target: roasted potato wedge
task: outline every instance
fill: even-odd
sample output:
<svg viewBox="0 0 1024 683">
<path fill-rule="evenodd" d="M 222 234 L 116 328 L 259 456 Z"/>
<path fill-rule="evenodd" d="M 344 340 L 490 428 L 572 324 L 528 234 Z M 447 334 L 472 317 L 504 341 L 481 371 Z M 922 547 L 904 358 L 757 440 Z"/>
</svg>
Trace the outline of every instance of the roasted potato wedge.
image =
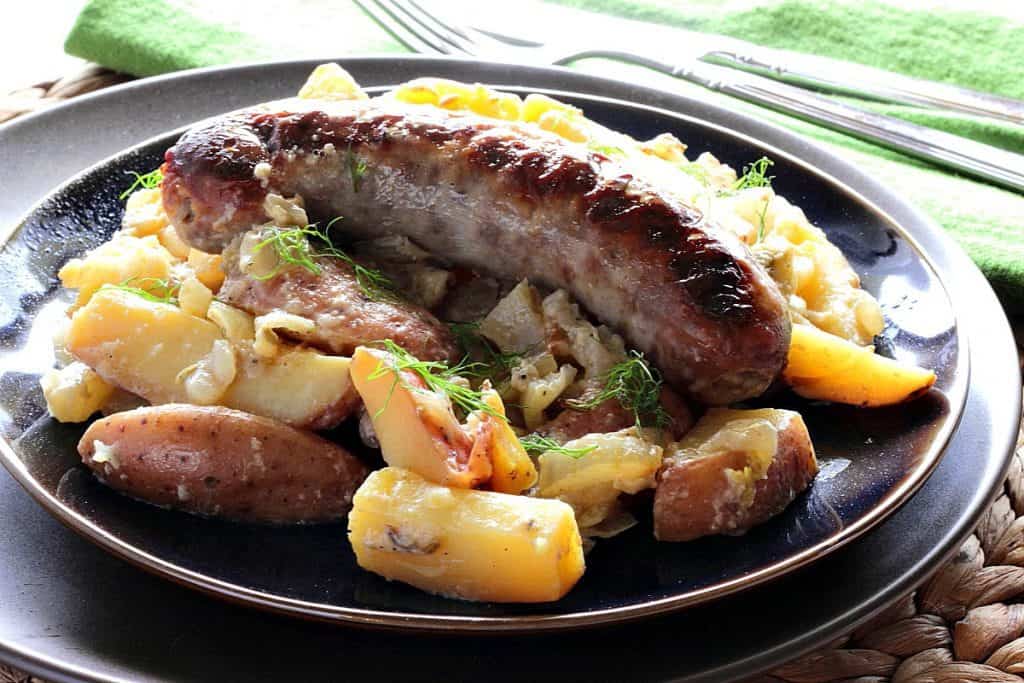
<svg viewBox="0 0 1024 683">
<path fill-rule="evenodd" d="M 183 404 L 168 404 L 120 412 L 92 423 L 77 446 L 84 463 L 106 484 L 133 497 L 155 504 L 206 516 L 216 516 L 240 521 L 270 523 L 327 522 L 343 518 L 350 508 L 353 495 L 366 476 L 366 467 L 345 449 L 316 435 L 287 426 L 281 422 L 222 407 L 205 407 Z"/>
<path fill-rule="evenodd" d="M 190 314 L 169 303 L 154 302 L 122 290 L 108 288 L 97 291 L 86 305 L 76 311 L 65 336 L 66 349 L 76 358 L 95 370 L 103 380 L 140 396 L 152 403 L 181 403 L 218 404 L 275 419 L 300 428 L 328 429 L 342 423 L 359 404 L 349 378 L 349 359 L 289 345 L 281 347 L 275 358 L 260 358 L 251 353 L 252 319 L 242 312 L 215 301 L 210 304 L 208 314 L 217 324 Z M 214 385 L 197 392 L 196 380 L 201 379 L 209 364 L 211 372 L 231 365 Z M 230 341 L 228 354 L 214 352 L 218 345 L 223 350 Z M 219 358 L 230 358 L 230 364 L 214 362 Z"/>
<path fill-rule="evenodd" d="M 382 350 L 359 347 L 354 352 L 350 368 L 352 380 L 370 416 L 384 459 L 389 465 L 410 470 L 436 483 L 461 488 L 472 488 L 489 481 L 493 471 L 488 446 L 490 440 L 488 434 L 473 434 L 456 420 L 448 396 L 429 390 L 414 372 L 395 369 L 392 355 Z M 479 424 L 484 429 L 490 430 L 488 424 Z"/>
<path fill-rule="evenodd" d="M 574 457 L 563 452 L 551 451 L 541 454 L 538 459 L 540 473 L 536 495 L 546 498 L 557 498 L 573 506 L 579 526 L 584 529 L 601 523 L 615 510 L 620 493 L 632 494 L 655 486 L 655 477 L 662 463 L 662 448 L 648 441 L 633 427 L 619 432 L 587 435 L 564 444 L 567 449 L 593 449 L 580 457 Z"/>
<path fill-rule="evenodd" d="M 804 397 L 866 407 L 883 406 L 903 402 L 921 394 L 933 385 L 936 378 L 934 372 L 906 364 L 875 354 L 871 347 L 862 347 L 810 325 L 797 324 L 792 327 L 791 344 L 783 377 L 796 393 Z"/>
<path fill-rule="evenodd" d="M 154 236 L 141 237 L 118 235 L 80 258 L 72 259 L 61 268 L 58 275 L 65 287 L 78 290 L 78 297 L 73 308 L 85 305 L 96 292 L 106 284 L 114 285 L 133 281 L 141 284 L 150 279 L 167 281 L 175 259 Z"/>
<path fill-rule="evenodd" d="M 349 73 L 336 63 L 325 63 L 316 67 L 307 79 L 298 94 L 299 98 L 308 99 L 337 100 L 367 99 L 367 96 Z"/>
<path fill-rule="evenodd" d="M 481 416 L 490 422 L 489 438 L 490 442 L 488 448 L 493 469 L 489 487 L 496 492 L 512 494 L 519 494 L 533 486 L 537 481 L 538 475 L 535 465 L 508 422 L 489 416 Z M 489 390 L 484 393 L 484 400 L 494 411 L 496 415 L 505 416 L 505 408 L 500 396 L 494 390 Z"/>
<path fill-rule="evenodd" d="M 103 381 L 97 373 L 86 365 L 76 361 L 60 369 L 49 369 L 41 378 L 40 383 L 50 414 L 59 422 L 84 422 L 93 414 L 103 408 L 114 393 L 115 388 Z"/>
<path fill-rule="evenodd" d="M 138 395 L 153 403 L 190 402 L 185 383 L 179 379 L 183 371 L 197 364 L 209 354 L 220 335 L 217 325 L 191 315 L 170 304 L 150 301 L 122 289 L 100 289 L 73 316 L 65 337 L 66 348 L 76 358 L 95 370 L 104 380 Z"/>
<path fill-rule="evenodd" d="M 450 488 L 434 484 L 408 470 L 390 467 L 373 472 L 357 492 L 349 521 L 349 538 L 360 566 L 392 580 L 399 580 L 429 592 L 469 600 L 504 602 L 540 602 L 557 600 L 570 590 L 584 572 L 584 561 L 581 539 L 571 507 L 562 502 L 494 492 Z"/>
<path fill-rule="evenodd" d="M 342 423 L 358 408 L 360 401 L 349 377 L 350 358 L 326 355 L 308 348 L 290 347 L 272 360 L 259 359 L 249 354 L 242 354 L 239 372 L 219 403 L 227 406 L 280 420 L 292 426 L 309 429 L 330 429 Z"/>
<path fill-rule="evenodd" d="M 122 221 L 122 234 L 138 237 L 143 237 L 156 234 L 168 226 L 168 219 L 163 208 L 161 190 L 157 188 L 140 188 L 130 194 L 125 204 L 125 211 Z"/>
<path fill-rule="evenodd" d="M 655 537 L 663 541 L 685 541 L 712 534 L 740 534 L 779 513 L 810 484 L 818 469 L 815 454 L 803 419 L 797 412 L 774 409 L 747 410 L 714 409 L 708 412 L 681 441 L 669 448 L 659 473 L 654 505 Z"/>
</svg>

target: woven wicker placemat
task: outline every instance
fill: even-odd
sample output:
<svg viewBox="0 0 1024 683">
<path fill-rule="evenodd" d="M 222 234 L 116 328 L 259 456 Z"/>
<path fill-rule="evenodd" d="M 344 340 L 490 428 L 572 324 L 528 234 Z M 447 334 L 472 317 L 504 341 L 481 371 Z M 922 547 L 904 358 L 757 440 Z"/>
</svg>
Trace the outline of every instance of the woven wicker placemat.
<svg viewBox="0 0 1024 683">
<path fill-rule="evenodd" d="M 1024 601 L 1024 431 L 1023 427 L 1003 490 L 957 554 L 916 591 L 896 602 L 881 614 L 842 639 L 746 683 L 1024 683 Z M 0 98 L 0 122 L 41 109 L 66 99 L 125 81 L 131 78 L 93 65 L 78 74 L 26 88 Z M 46 683 L 41 680 L 0 664 L 0 683 Z M 1015 320 L 1015 330 L 1024 369 L 1024 320 Z"/>
<path fill-rule="evenodd" d="M 98 66 L 90 66 L 77 73 L 57 80 L 41 83 L 0 96 L 0 124 L 23 114 L 37 111 L 70 98 L 104 88 L 119 83 L 131 80 L 130 76 L 120 74 Z"/>
</svg>

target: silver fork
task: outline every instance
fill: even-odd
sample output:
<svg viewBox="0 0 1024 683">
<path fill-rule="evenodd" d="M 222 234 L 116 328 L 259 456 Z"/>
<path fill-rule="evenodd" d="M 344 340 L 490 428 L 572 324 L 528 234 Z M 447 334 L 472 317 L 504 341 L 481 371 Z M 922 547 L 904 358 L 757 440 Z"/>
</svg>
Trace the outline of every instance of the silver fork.
<svg viewBox="0 0 1024 683">
<path fill-rule="evenodd" d="M 851 95 L 860 98 L 954 111 L 1024 125 L 1024 101 L 949 84 L 915 78 L 862 65 L 765 47 L 727 36 L 713 35 L 673 28 L 672 32 L 685 40 L 685 45 L 673 45 L 673 52 L 689 53 L 689 58 L 738 69 L 822 92 Z M 629 50 L 579 48 L 577 40 L 571 35 L 559 39 L 559 44 L 554 46 L 475 25 L 480 37 L 476 42 L 480 48 L 499 53 L 516 54 L 517 48 L 534 48 L 536 61 L 554 64 L 566 64 L 586 56 L 611 56 L 629 61 L 644 60 L 643 56 Z M 466 39 L 473 42 L 472 29 L 468 32 L 430 12 L 416 0 L 379 3 L 386 11 L 393 9 L 430 29 L 435 25 L 461 34 Z M 443 33 L 434 33 L 438 38 L 444 39 Z M 598 42 L 593 36 L 585 41 Z"/>
<path fill-rule="evenodd" d="M 1024 156 L 948 133 L 844 104 L 796 87 L 755 75 L 698 61 L 696 54 L 685 64 L 672 64 L 655 57 L 628 50 L 558 48 L 521 38 L 487 32 L 446 21 L 415 0 L 355 0 L 358 4 L 403 43 L 417 52 L 488 58 L 507 62 L 537 64 L 561 64 L 587 57 L 605 57 L 636 63 L 732 96 L 786 113 L 1018 191 L 1024 193 Z"/>
</svg>

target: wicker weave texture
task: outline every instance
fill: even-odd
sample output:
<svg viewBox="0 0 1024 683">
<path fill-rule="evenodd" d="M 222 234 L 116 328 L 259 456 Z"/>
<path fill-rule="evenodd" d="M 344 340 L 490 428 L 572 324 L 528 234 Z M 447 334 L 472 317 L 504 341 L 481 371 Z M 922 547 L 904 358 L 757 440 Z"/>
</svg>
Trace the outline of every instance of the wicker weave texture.
<svg viewBox="0 0 1024 683">
<path fill-rule="evenodd" d="M 749 683 L 783 682 L 794 683 L 910 683 L 1007 682 L 1022 683 L 1024 671 L 1024 596 L 1024 434 L 1022 430 L 1003 492 L 986 512 L 974 533 L 964 542 L 959 552 L 918 590 L 895 603 L 870 622 L 826 648 L 790 662 L 772 673 Z"/>
<path fill-rule="evenodd" d="M 746 683 L 1024 683 L 1024 480 L 1024 433 L 1022 429 L 1002 493 L 986 512 L 974 533 L 965 541 L 959 552 L 918 590 L 895 603 L 871 621 L 827 647 L 793 661 L 771 673 Z M 129 80 L 127 76 L 94 66 L 72 76 L 20 90 L 0 98 L 0 122 L 50 106 L 66 99 Z M 46 683 L 41 680 L 0 664 L 0 683 Z M 1016 331 L 1024 368 L 1024 321 L 1017 321 Z"/>
<path fill-rule="evenodd" d="M 41 83 L 0 96 L 0 124 L 20 115 L 37 111 L 70 98 L 98 90 L 112 85 L 130 80 L 130 77 L 96 66 L 90 66 L 76 74 L 53 81 Z"/>
</svg>

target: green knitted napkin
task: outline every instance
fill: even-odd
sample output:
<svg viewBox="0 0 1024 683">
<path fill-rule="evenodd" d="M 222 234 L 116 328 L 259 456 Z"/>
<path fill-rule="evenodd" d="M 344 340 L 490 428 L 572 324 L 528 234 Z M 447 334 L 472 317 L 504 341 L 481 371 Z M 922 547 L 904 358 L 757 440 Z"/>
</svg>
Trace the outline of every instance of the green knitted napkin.
<svg viewBox="0 0 1024 683">
<path fill-rule="evenodd" d="M 617 36 L 646 41 L 656 33 L 671 50 L 670 25 L 735 36 L 763 45 L 826 55 L 1024 99 L 1024 10 L 1005 8 L 1010 17 L 956 10 L 957 3 L 969 9 L 968 0 L 946 0 L 943 10 L 911 10 L 877 2 L 794 0 L 691 0 L 684 5 L 668 0 L 559 0 L 572 8 L 524 3 L 507 20 L 510 32 L 518 20 L 523 28 L 572 26 L 574 33 L 607 30 L 610 18 L 578 10 L 585 9 L 663 25 L 658 30 L 636 21 L 620 20 L 615 29 Z M 352 3 L 323 0 L 221 0 L 215 3 L 196 0 L 89 0 L 66 41 L 67 52 L 140 77 L 206 65 L 302 57 L 405 51 L 402 47 Z M 584 60 L 575 67 L 674 90 L 749 111 L 817 139 L 922 208 L 949 231 L 978 263 L 1009 308 L 1024 309 L 1024 196 L 961 177 L 894 152 L 731 99 L 647 70 L 601 60 Z M 863 106 L 1024 153 L 1024 127 L 908 107 L 857 102 Z"/>
</svg>

